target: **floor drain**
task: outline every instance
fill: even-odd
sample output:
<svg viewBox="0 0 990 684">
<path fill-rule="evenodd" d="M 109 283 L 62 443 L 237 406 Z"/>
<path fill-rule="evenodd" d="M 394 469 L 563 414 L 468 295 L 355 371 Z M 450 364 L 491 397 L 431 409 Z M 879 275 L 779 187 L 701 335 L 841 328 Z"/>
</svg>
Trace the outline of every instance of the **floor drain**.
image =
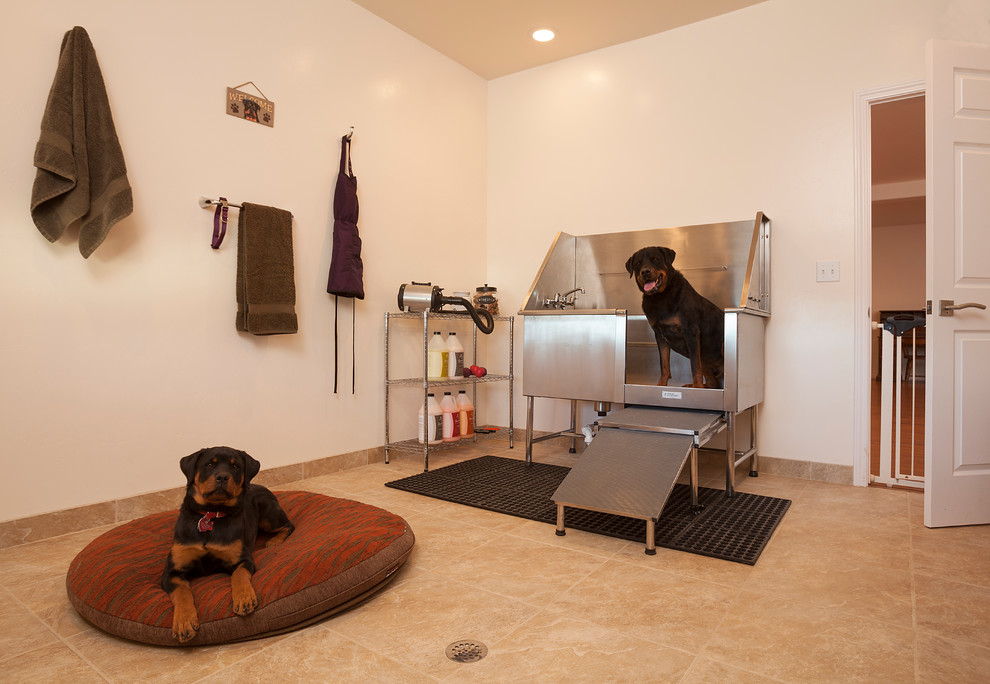
<svg viewBox="0 0 990 684">
<path fill-rule="evenodd" d="M 478 661 L 485 657 L 488 651 L 487 646 L 480 642 L 475 640 L 458 640 L 446 647 L 446 656 L 453 661 L 465 663 Z"/>
</svg>

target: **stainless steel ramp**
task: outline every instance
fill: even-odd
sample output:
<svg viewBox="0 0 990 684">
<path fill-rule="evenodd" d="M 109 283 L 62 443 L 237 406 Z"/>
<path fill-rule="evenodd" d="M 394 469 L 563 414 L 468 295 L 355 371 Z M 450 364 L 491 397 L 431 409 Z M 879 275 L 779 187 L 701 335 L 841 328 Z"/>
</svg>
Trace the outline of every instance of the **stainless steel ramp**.
<svg viewBox="0 0 990 684">
<path fill-rule="evenodd" d="M 694 436 L 696 448 L 704 446 L 711 438 L 723 430 L 727 432 L 725 449 L 726 457 L 726 495 L 731 498 L 734 494 L 735 486 L 735 467 L 746 458 L 751 458 L 750 476 L 756 477 L 756 407 L 751 408 L 751 445 L 749 450 L 738 454 L 735 450 L 734 427 L 734 412 L 720 412 L 694 409 L 664 408 L 634 405 L 617 411 L 597 422 L 600 427 L 624 428 L 690 435 Z"/>
<path fill-rule="evenodd" d="M 565 534 L 565 506 L 642 519 L 647 522 L 646 554 L 655 554 L 655 525 L 685 463 L 690 459 L 692 506 L 698 508 L 697 486 L 697 449 L 726 426 L 723 413 L 716 412 L 631 407 L 616 412 L 606 420 L 599 421 L 600 431 L 551 497 L 557 506 L 557 535 Z"/>
<path fill-rule="evenodd" d="M 720 412 L 699 410 L 648 407 L 644 406 L 630 406 L 614 412 L 598 421 L 600 427 L 622 428 L 687 435 L 694 437 L 696 446 L 704 444 L 713 436 L 725 428 L 724 414 Z"/>
</svg>

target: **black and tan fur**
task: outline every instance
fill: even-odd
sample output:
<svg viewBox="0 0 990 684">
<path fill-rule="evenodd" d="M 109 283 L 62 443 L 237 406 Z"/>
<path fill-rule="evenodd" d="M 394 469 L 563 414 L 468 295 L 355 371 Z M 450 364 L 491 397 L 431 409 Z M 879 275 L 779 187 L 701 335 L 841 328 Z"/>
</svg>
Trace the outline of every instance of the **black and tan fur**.
<svg viewBox="0 0 990 684">
<path fill-rule="evenodd" d="M 187 489 L 175 527 L 173 543 L 167 558 L 161 586 L 169 594 L 174 607 L 173 636 L 182 643 L 194 638 L 200 626 L 190 581 L 194 577 L 216 572 L 230 573 L 233 612 L 242 616 L 252 613 L 259 605 L 251 580 L 255 570 L 253 555 L 259 530 L 266 534 L 268 547 L 280 543 L 295 529 L 272 492 L 262 486 L 249 483 L 260 470 L 260 463 L 245 452 L 228 447 L 221 446 L 203 449 L 180 460 L 180 467 L 187 479 Z"/>
<path fill-rule="evenodd" d="M 724 312 L 716 305 L 698 293 L 681 273 L 672 266 L 676 253 L 668 247 L 654 246 L 640 249 L 627 259 L 625 267 L 643 294 L 642 307 L 656 338 L 661 362 L 661 375 L 658 385 L 666 386 L 670 379 L 670 349 L 690 359 L 692 382 L 688 387 L 721 388 L 723 380 Z"/>
</svg>

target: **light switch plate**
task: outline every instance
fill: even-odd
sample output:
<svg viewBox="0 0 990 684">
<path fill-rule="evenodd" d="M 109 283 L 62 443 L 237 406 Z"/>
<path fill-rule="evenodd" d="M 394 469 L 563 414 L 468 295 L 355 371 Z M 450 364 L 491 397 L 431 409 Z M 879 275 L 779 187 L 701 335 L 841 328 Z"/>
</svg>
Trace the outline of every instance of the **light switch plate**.
<svg viewBox="0 0 990 684">
<path fill-rule="evenodd" d="M 835 282 L 839 281 L 839 261 L 817 261 L 817 282 Z"/>
</svg>

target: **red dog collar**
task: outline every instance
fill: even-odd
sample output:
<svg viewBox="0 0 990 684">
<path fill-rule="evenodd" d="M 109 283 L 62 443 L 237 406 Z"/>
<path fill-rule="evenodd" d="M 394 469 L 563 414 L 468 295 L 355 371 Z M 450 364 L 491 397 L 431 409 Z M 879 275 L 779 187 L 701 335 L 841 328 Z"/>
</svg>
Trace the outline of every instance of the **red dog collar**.
<svg viewBox="0 0 990 684">
<path fill-rule="evenodd" d="M 199 520 L 197 525 L 199 532 L 205 532 L 213 530 L 214 524 L 213 519 L 225 517 L 227 514 L 223 512 L 215 511 L 198 511 L 203 517 Z"/>
</svg>

